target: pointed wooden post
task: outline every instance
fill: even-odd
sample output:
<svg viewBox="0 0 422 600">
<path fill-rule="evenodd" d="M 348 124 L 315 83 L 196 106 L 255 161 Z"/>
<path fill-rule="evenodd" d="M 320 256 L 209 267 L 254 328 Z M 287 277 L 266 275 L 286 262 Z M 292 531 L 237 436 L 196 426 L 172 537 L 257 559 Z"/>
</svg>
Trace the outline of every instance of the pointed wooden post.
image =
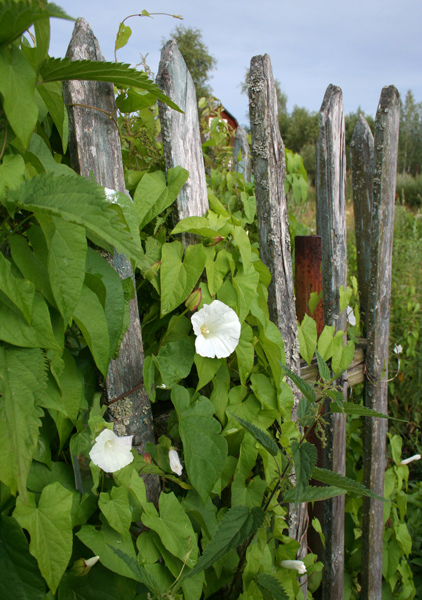
<svg viewBox="0 0 422 600">
<path fill-rule="evenodd" d="M 261 259 L 268 266 L 272 277 L 268 292 L 268 301 L 271 320 L 278 326 L 283 339 L 287 365 L 296 373 L 300 374 L 300 362 L 295 303 L 287 204 L 284 188 L 284 180 L 286 172 L 284 148 L 278 124 L 277 98 L 269 55 L 252 57 L 249 80 L 249 100 L 252 143 L 252 152 L 257 204 L 257 215 L 259 234 Z M 307 517 L 306 504 L 301 504 L 295 512 L 292 504 L 290 515 L 291 521 L 289 534 L 301 543 L 300 557 L 306 556 L 306 533 Z M 294 416 L 300 396 L 293 385 L 295 400 Z M 306 584 L 302 584 L 302 590 L 306 594 Z"/>
<path fill-rule="evenodd" d="M 370 261 L 372 205 L 373 172 L 374 164 L 374 141 L 372 133 L 367 122 L 361 114 L 354 129 L 350 147 L 352 180 L 356 242 L 360 310 L 365 333 L 366 331 L 366 321 L 371 260 Z"/>
<path fill-rule="evenodd" d="M 347 270 L 346 224 L 345 213 L 345 182 L 346 174 L 344 114 L 341 89 L 331 84 L 326 91 L 319 115 L 319 133 L 317 145 L 317 171 L 316 180 L 317 202 L 317 233 L 321 236 L 322 248 L 322 280 L 324 324 L 334 325 L 336 329 L 346 331 L 346 314 L 340 314 L 339 301 L 339 289 L 342 284 L 346 288 Z M 344 505 L 345 495 L 324 501 L 323 516 L 323 530 L 326 542 L 324 561 L 322 596 L 324 600 L 343 600 L 344 564 Z M 323 453 L 323 468 L 345 475 L 345 416 L 340 414 L 331 414 L 326 417 L 327 425 L 326 429 L 327 443 Z M 323 412 L 329 413 L 331 402 L 329 398 Z M 343 384 L 343 392 L 347 387 Z"/>
<path fill-rule="evenodd" d="M 159 102 L 159 112 L 162 130 L 162 136 L 166 170 L 179 166 L 189 171 L 189 177 L 178 196 L 174 218 L 175 225 L 181 219 L 191 216 L 203 216 L 209 209 L 206 183 L 195 88 L 193 81 L 185 62 L 174 40 L 169 40 L 162 49 L 158 73 L 156 80 L 157 84 L 184 112 L 180 113 Z"/>
<path fill-rule="evenodd" d="M 233 158 L 234 170 L 243 174 L 246 182 L 250 182 L 252 174 L 252 160 L 251 160 L 249 144 L 247 140 L 247 135 L 246 130 L 240 126 L 237 128 L 233 148 Z M 238 157 L 240 152 L 240 158 Z"/>
<path fill-rule="evenodd" d="M 367 329 L 368 345 L 366 361 L 367 382 L 365 388 L 365 406 L 387 414 L 388 347 L 394 218 L 395 192 L 400 114 L 400 103 L 398 90 L 393 86 L 383 88 L 378 107 L 375 124 L 374 149 L 373 201 L 371 225 L 371 263 L 367 310 Z M 362 540 L 362 600 L 381 600 L 382 594 L 383 502 L 369 498 L 364 498 L 363 505 Z M 384 492 L 384 474 L 386 466 L 386 441 L 387 419 L 365 418 L 364 425 L 364 484 L 375 493 L 382 496 Z"/>
<path fill-rule="evenodd" d="M 120 141 L 117 124 L 101 110 L 111 114 L 115 114 L 115 99 L 114 88 L 112 84 L 87 81 L 70 81 L 64 83 L 64 99 L 69 108 L 70 139 L 69 144 L 72 167 L 83 176 L 89 178 L 92 171 L 95 181 L 106 187 L 126 193 L 123 170 Z M 145 443 L 154 441 L 153 421 L 150 401 L 143 387 L 139 387 L 142 377 L 144 356 L 137 300 L 136 295 L 129 305 L 130 317 L 130 325 L 122 343 L 118 358 L 110 362 L 106 382 L 108 401 L 118 397 L 133 389 L 138 388 L 110 406 L 110 416 L 121 419 L 113 426 L 118 435 L 134 435 L 133 445 L 141 452 Z M 83 19 L 77 19 L 67 54 L 71 60 L 104 60 L 98 43 L 88 23 Z M 121 278 L 133 277 L 133 270 L 130 262 L 125 256 L 114 251 L 111 263 Z M 157 499 L 159 491 L 158 477 L 145 478 L 148 496 L 153 500 Z"/>
</svg>

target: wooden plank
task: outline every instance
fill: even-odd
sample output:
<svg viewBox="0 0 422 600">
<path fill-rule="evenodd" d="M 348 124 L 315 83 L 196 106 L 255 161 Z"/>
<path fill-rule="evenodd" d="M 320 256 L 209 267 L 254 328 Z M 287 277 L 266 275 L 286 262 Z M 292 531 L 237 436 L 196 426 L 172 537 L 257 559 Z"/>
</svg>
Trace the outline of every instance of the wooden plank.
<svg viewBox="0 0 422 600">
<path fill-rule="evenodd" d="M 278 122 L 277 97 L 269 55 L 252 57 L 248 83 L 253 162 L 257 207 L 257 217 L 259 233 L 261 259 L 270 270 L 272 279 L 268 291 L 268 303 L 271 320 L 278 326 L 283 339 L 287 365 L 300 375 L 300 363 L 295 304 L 287 204 L 284 188 L 284 180 L 286 172 L 284 146 L 280 133 Z M 298 508 L 290 507 L 290 520 L 289 535 L 302 543 L 298 556 L 302 558 L 307 554 L 306 541 L 307 515 L 306 504 L 300 504 Z M 292 417 L 295 418 L 296 408 L 301 395 L 292 384 L 295 399 Z M 306 582 L 301 578 L 302 590 L 306 597 Z"/>
<path fill-rule="evenodd" d="M 372 205 L 372 194 L 374 159 L 374 142 L 372 133 L 365 118 L 360 114 L 352 136 L 350 147 L 355 229 L 357 258 L 360 311 L 365 333 L 366 331 L 366 320 L 371 261 L 370 261 Z"/>
<path fill-rule="evenodd" d="M 89 178 L 92 171 L 96 181 L 106 187 L 128 194 L 125 189 L 120 140 L 118 130 L 114 122 L 103 112 L 87 107 L 96 107 L 110 114 L 115 114 L 115 97 L 113 84 L 84 81 L 70 81 L 64 83 L 64 98 L 67 105 L 77 104 L 85 106 L 69 106 L 69 115 L 70 135 L 69 144 L 72 167 L 83 176 Z M 137 300 L 136 295 L 129 305 L 130 315 L 130 326 L 123 340 L 118 358 L 110 363 L 106 381 L 107 397 L 109 402 L 138 386 L 142 380 L 144 356 Z M 109 413 L 112 418 L 120 420 L 114 424 L 114 431 L 119 435 L 134 435 L 133 445 L 141 452 L 145 443 L 154 441 L 153 421 L 150 401 L 142 385 L 110 406 Z M 98 43 L 88 23 L 83 19 L 77 19 L 67 53 L 70 60 L 104 60 Z M 132 265 L 125 256 L 115 251 L 113 257 L 109 257 L 110 264 L 115 268 L 121 278 L 133 277 Z M 155 500 L 159 491 L 159 482 L 157 477 L 150 477 L 145 481 L 149 498 Z"/>
<path fill-rule="evenodd" d="M 239 126 L 236 131 L 233 147 L 233 158 L 234 170 L 243 174 L 246 182 L 251 182 L 252 174 L 252 163 L 249 144 L 247 139 L 247 135 L 246 131 L 243 127 Z M 240 158 L 238 157 L 240 152 Z"/>
<path fill-rule="evenodd" d="M 365 406 L 387 414 L 388 347 L 394 218 L 395 192 L 400 112 L 399 93 L 393 85 L 382 89 L 375 124 L 374 147 L 373 204 L 371 227 L 371 271 L 368 298 L 367 325 L 368 348 L 366 361 L 367 381 L 365 388 Z M 383 528 L 383 503 L 365 497 L 363 507 L 362 540 L 362 600 L 379 600 L 382 596 L 382 550 Z M 364 484 L 377 494 L 384 495 L 384 473 L 386 466 L 386 441 L 387 423 L 385 419 L 372 419 L 366 418 L 364 428 Z"/>
<path fill-rule="evenodd" d="M 173 218 L 175 224 L 183 218 L 191 216 L 203 216 L 209 209 L 206 183 L 195 88 L 193 81 L 185 62 L 174 40 L 169 40 L 162 49 L 158 73 L 156 80 L 158 85 L 184 112 L 180 113 L 159 102 L 159 110 L 166 170 L 179 166 L 189 171 L 189 177 L 179 194 L 175 207 Z"/>
<path fill-rule="evenodd" d="M 321 236 L 322 248 L 323 311 L 325 325 L 334 325 L 336 330 L 346 330 L 346 315 L 340 314 L 339 299 L 339 286 L 346 287 L 347 265 L 345 203 L 345 182 L 346 174 L 344 113 L 341 88 L 329 84 L 326 91 L 319 114 L 319 134 L 317 144 L 317 170 L 316 181 L 317 203 L 317 234 Z M 323 513 L 323 531 L 326 539 L 322 591 L 323 600 L 339 600 L 343 599 L 344 561 L 344 495 L 324 502 Z M 331 414 L 326 417 L 327 426 L 326 431 L 327 443 L 323 453 L 323 468 L 345 475 L 345 416 L 340 414 Z M 328 398 L 323 412 L 329 413 L 330 402 Z M 346 395 L 346 386 L 344 381 L 337 381 L 344 391 Z"/>
<path fill-rule="evenodd" d="M 355 349 L 352 361 L 347 371 L 347 381 L 349 388 L 365 381 L 365 376 L 366 368 L 365 364 L 366 348 L 367 347 L 366 340 L 361 339 Z M 310 365 L 307 365 L 305 361 L 301 361 L 301 370 L 300 374 L 303 379 L 311 383 L 317 381 L 318 377 L 318 371 L 316 359 L 313 359 Z"/>
</svg>

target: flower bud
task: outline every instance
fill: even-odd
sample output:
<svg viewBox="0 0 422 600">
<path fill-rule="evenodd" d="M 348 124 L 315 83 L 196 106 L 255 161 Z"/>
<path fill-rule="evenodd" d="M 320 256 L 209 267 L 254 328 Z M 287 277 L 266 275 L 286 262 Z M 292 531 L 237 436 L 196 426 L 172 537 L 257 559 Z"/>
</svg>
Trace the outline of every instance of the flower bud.
<svg viewBox="0 0 422 600">
<path fill-rule="evenodd" d="M 147 464 L 152 464 L 152 459 L 149 453 L 145 453 L 143 456 L 143 461 Z"/>
<path fill-rule="evenodd" d="M 215 236 L 217 237 L 207 238 L 204 241 L 204 245 L 207 247 L 211 247 L 216 245 L 225 239 L 224 237 L 220 236 Z"/>
<path fill-rule="evenodd" d="M 95 556 L 89 559 L 85 559 L 81 558 L 75 561 L 71 569 L 70 569 L 76 577 L 86 576 L 90 571 L 92 567 L 96 564 L 99 559 L 99 556 Z"/>
<path fill-rule="evenodd" d="M 202 295 L 202 291 L 199 287 L 190 294 L 185 303 L 186 308 L 190 311 L 192 312 L 197 309 L 200 303 L 201 303 Z"/>
</svg>

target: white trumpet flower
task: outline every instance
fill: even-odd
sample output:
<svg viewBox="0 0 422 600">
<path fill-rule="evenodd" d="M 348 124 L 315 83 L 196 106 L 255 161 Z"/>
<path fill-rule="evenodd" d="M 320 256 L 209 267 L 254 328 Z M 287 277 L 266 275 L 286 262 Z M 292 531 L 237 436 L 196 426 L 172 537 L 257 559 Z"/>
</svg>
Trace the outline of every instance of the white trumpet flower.
<svg viewBox="0 0 422 600">
<path fill-rule="evenodd" d="M 241 325 L 238 317 L 234 310 L 219 300 L 214 300 L 210 305 L 205 304 L 202 309 L 192 315 L 191 320 L 196 337 L 195 344 L 196 351 L 200 356 L 212 358 L 216 357 L 219 358 L 228 357 L 235 349 L 238 345 L 241 331 Z"/>
<path fill-rule="evenodd" d="M 306 567 L 303 561 L 297 560 L 284 560 L 280 562 L 281 566 L 287 569 L 292 569 L 297 570 L 299 575 L 303 575 L 307 572 Z"/>
<path fill-rule="evenodd" d="M 112 473 L 121 469 L 129 464 L 133 461 L 134 457 L 131 451 L 133 435 L 129 436 L 117 436 L 111 429 L 104 429 L 97 437 L 94 445 L 89 454 L 92 462 L 104 471 L 108 473 Z"/>
<path fill-rule="evenodd" d="M 183 467 L 180 461 L 177 451 L 174 449 L 170 449 L 169 452 L 169 456 L 170 466 L 171 470 L 179 476 L 183 475 L 182 474 Z"/>
</svg>

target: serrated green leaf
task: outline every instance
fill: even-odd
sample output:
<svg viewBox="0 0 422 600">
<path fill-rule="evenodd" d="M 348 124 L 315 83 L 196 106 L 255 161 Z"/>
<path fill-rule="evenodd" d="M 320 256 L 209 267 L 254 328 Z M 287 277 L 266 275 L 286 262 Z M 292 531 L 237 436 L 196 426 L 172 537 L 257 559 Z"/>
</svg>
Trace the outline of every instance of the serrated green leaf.
<svg viewBox="0 0 422 600">
<path fill-rule="evenodd" d="M 276 456 L 279 452 L 279 449 L 275 441 L 270 437 L 268 433 L 255 426 L 255 425 L 237 416 L 229 411 L 232 416 L 253 436 L 255 440 L 259 442 L 272 456 Z"/>
<path fill-rule="evenodd" d="M 317 360 L 318 369 L 321 379 L 326 382 L 330 380 L 331 379 L 331 375 L 330 370 L 328 366 L 318 351 L 319 350 L 315 350 L 315 353 Z"/>
<path fill-rule="evenodd" d="M 289 597 L 280 583 L 276 578 L 266 573 L 259 573 L 257 578 L 258 584 L 262 589 L 270 593 L 272 597 L 276 600 L 289 600 Z"/>
<path fill-rule="evenodd" d="M 286 365 L 281 364 L 282 369 L 285 373 L 293 382 L 306 398 L 311 402 L 316 402 L 316 395 L 313 389 L 308 383 L 295 373 L 289 369 Z"/>
<path fill-rule="evenodd" d="M 297 411 L 297 416 L 301 425 L 304 427 L 309 427 L 313 424 L 315 420 L 315 416 L 314 411 L 315 403 L 311 402 L 305 397 L 304 397 L 299 400 Z"/>
<path fill-rule="evenodd" d="M 298 498 L 295 489 L 288 490 L 283 498 L 287 502 L 295 502 L 297 498 L 298 503 L 307 502 L 322 501 L 334 497 L 345 494 L 346 490 L 333 486 L 307 486 Z"/>
<path fill-rule="evenodd" d="M 298 336 L 300 347 L 300 353 L 309 366 L 310 365 L 316 348 L 317 338 L 317 328 L 315 320 L 305 314 L 305 315 L 301 324 L 298 328 Z"/>
<path fill-rule="evenodd" d="M 160 587 L 158 583 L 154 577 L 136 560 L 131 556 L 122 551 L 121 548 L 117 548 L 110 545 L 110 548 L 122 562 L 124 562 L 130 570 L 132 574 L 131 577 L 132 578 L 146 586 L 151 592 L 157 595 L 160 595 Z"/>
<path fill-rule="evenodd" d="M 25 279 L 17 278 L 12 275 L 10 262 L 0 253 L 0 289 L 13 303 L 20 310 L 29 325 L 32 319 L 32 314 L 35 292 L 35 287 L 33 283 Z"/>
<path fill-rule="evenodd" d="M 214 410 L 210 401 L 206 398 L 201 396 L 197 401 L 191 402 L 188 390 L 177 385 L 172 388 L 171 397 L 179 420 L 179 431 L 183 444 L 185 464 L 190 481 L 204 502 L 221 475 L 227 454 L 227 442 L 220 434 L 221 426 L 213 417 Z"/>
<path fill-rule="evenodd" d="M 27 539 L 20 526 L 14 518 L 0 515 L 0 597 L 4 600 L 15 600 L 19 599 L 44 600 L 46 591 L 46 585 L 39 571 L 36 560 L 29 552 Z"/>
<path fill-rule="evenodd" d="M 332 403 L 331 406 L 331 411 L 333 412 L 356 416 L 375 417 L 388 419 L 392 418 L 385 414 L 363 406 L 349 402 L 343 402 L 342 406 L 340 407 Z M 407 422 L 404 419 L 403 422 Z"/>
<path fill-rule="evenodd" d="M 157 216 L 171 205 L 176 199 L 181 189 L 185 183 L 189 175 L 188 171 L 179 166 L 171 169 L 167 173 L 167 182 L 165 173 L 161 171 L 156 171 L 152 173 L 146 173 L 141 180 L 135 191 L 133 202 L 139 218 L 140 224 L 140 228 L 142 229 Z"/>
<path fill-rule="evenodd" d="M 42 19 L 48 19 L 48 17 L 55 17 L 72 20 L 62 9 L 53 3 L 47 3 L 43 5 L 39 3 L 34 3 L 30 0 L 22 0 L 18 1 L 8 0 L 3 0 L 0 9 L 0 45 L 8 45 L 23 34 L 31 25 Z"/>
<path fill-rule="evenodd" d="M 0 48 L 0 91 L 3 96 L 3 109 L 10 124 L 17 137 L 25 148 L 28 144 L 32 133 L 36 124 L 38 116 L 38 109 L 35 99 L 35 94 L 36 74 L 31 65 L 23 53 L 14 45 L 10 48 Z"/>
<path fill-rule="evenodd" d="M 91 234 L 95 236 L 97 245 L 104 243 L 115 247 L 118 252 L 125 254 L 128 259 L 143 260 L 143 251 L 139 240 L 135 240 L 129 231 L 122 211 L 119 215 L 112 203 L 106 199 L 104 188 L 84 178 L 74 175 L 57 177 L 50 173 L 40 175 L 27 181 L 16 190 L 11 191 L 9 198 L 21 208 L 32 211 L 37 215 L 43 215 L 59 217 L 69 222 L 83 226 Z"/>
<path fill-rule="evenodd" d="M 340 488 L 352 493 L 362 496 L 367 496 L 384 502 L 388 501 L 386 499 L 375 494 L 360 483 L 354 480 L 328 470 L 314 467 L 312 474 L 312 478 L 328 485 Z"/>
<path fill-rule="evenodd" d="M 295 493 L 295 504 L 298 505 L 303 494 L 308 485 L 312 473 L 317 461 L 317 450 L 314 445 L 306 441 L 301 444 L 294 440 L 291 444 L 292 453 L 295 466 L 296 486 L 294 489 Z"/>
<path fill-rule="evenodd" d="M 44 488 L 42 492 L 37 507 L 34 494 L 28 494 L 28 505 L 24 504 L 19 495 L 13 515 L 24 529 L 27 529 L 30 535 L 30 542 L 29 549 L 31 553 L 37 560 L 41 573 L 54 594 L 71 557 L 72 551 L 72 520 L 71 516 L 72 504 L 72 493 L 65 489 L 60 483 L 56 482 Z"/>
<path fill-rule="evenodd" d="M 183 577 L 184 579 L 192 576 L 208 568 L 230 551 L 235 548 L 245 540 L 256 533 L 264 519 L 264 514 L 262 510 L 256 507 L 251 510 L 245 506 L 237 505 L 227 511 L 220 523 L 217 531 L 206 547 L 202 555 L 193 569 Z"/>
<path fill-rule="evenodd" d="M 176 241 L 175 242 L 167 243 L 162 247 L 162 260 L 160 272 L 161 294 L 161 317 L 167 314 L 185 301 L 196 285 L 205 267 L 206 256 L 204 251 L 202 245 L 189 245 L 184 254 L 184 247 L 180 242 Z"/>
<path fill-rule="evenodd" d="M 96 364 L 101 373 L 106 376 L 108 366 L 110 358 L 110 346 L 107 322 L 103 308 L 96 294 L 92 292 L 84 283 L 79 301 L 73 313 L 73 318 L 80 329 L 90 349 Z"/>
<path fill-rule="evenodd" d="M 129 87 L 139 88 L 148 91 L 158 98 L 160 101 L 179 112 L 184 112 L 171 100 L 166 96 L 154 82 L 149 79 L 145 72 L 132 68 L 127 64 L 101 61 L 79 60 L 71 60 L 67 58 L 48 58 L 44 63 L 40 71 L 41 79 L 40 83 L 44 83 L 52 81 L 75 80 L 83 80 L 109 82 L 124 88 Z"/>
</svg>

